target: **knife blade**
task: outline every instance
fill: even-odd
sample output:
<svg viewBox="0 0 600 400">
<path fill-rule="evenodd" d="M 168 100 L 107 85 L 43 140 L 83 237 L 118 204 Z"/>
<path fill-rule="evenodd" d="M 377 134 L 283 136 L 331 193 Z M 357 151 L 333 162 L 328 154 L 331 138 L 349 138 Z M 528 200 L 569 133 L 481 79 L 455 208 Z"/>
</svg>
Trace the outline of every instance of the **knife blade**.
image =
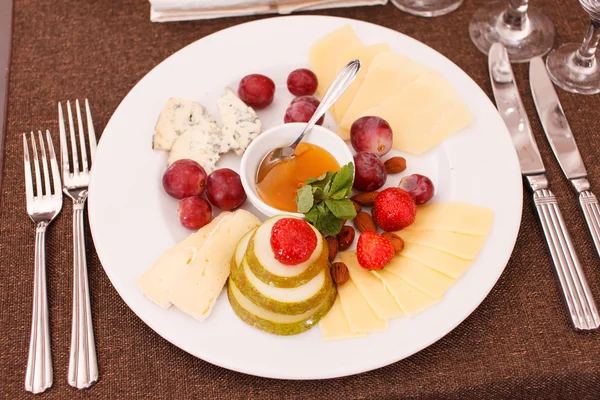
<svg viewBox="0 0 600 400">
<path fill-rule="evenodd" d="M 600 316 L 579 261 L 554 194 L 549 190 L 544 165 L 525 110 L 517 88 L 509 58 L 505 47 L 498 42 L 490 47 L 488 65 L 493 91 L 497 107 L 511 135 L 519 160 L 522 174 L 526 179 L 533 193 L 534 202 L 568 310 L 574 327 L 579 330 L 592 330 L 600 327 Z"/>
<path fill-rule="evenodd" d="M 553 84 L 542 59 L 538 57 L 532 60 L 530 64 L 530 85 L 539 118 L 547 138 L 563 172 L 579 196 L 579 201 L 597 252 L 600 256 L 600 209 L 596 196 L 591 192 L 586 170 L 583 160 Z"/>
</svg>

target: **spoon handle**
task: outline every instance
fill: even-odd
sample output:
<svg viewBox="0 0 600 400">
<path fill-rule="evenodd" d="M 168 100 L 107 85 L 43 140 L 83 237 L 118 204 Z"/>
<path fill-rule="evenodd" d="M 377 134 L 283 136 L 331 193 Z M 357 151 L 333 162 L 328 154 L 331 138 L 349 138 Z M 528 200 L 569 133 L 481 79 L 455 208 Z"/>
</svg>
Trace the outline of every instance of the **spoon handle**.
<svg viewBox="0 0 600 400">
<path fill-rule="evenodd" d="M 325 113 L 339 98 L 346 90 L 354 80 L 361 68 L 361 64 L 359 60 L 353 60 L 348 63 L 336 77 L 328 89 L 316 110 L 304 129 L 302 133 L 289 147 L 293 149 L 301 142 L 306 133 L 312 129 L 316 123 Z"/>
</svg>

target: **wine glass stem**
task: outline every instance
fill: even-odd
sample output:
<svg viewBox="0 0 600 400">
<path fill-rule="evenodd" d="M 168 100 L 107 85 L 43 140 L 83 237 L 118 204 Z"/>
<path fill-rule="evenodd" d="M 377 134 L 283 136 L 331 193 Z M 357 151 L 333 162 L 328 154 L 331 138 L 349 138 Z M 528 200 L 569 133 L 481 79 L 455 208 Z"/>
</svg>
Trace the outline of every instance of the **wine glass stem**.
<svg viewBox="0 0 600 400">
<path fill-rule="evenodd" d="M 510 0 L 509 5 L 505 14 L 504 15 L 504 22 L 508 25 L 515 29 L 520 29 L 525 23 L 527 19 L 527 13 L 529 0 Z"/>
<path fill-rule="evenodd" d="M 576 54 L 575 60 L 577 64 L 583 67 L 592 67 L 594 63 L 595 59 L 595 55 L 598 44 L 600 40 L 600 22 L 591 20 L 585 37 L 581 45 Z"/>
</svg>

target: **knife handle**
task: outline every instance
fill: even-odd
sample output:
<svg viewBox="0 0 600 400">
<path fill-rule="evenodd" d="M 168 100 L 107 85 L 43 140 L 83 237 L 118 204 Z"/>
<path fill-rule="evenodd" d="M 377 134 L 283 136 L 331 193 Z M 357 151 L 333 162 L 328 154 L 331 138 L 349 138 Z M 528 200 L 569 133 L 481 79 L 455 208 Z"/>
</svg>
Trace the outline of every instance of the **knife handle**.
<svg viewBox="0 0 600 400">
<path fill-rule="evenodd" d="M 569 310 L 574 327 L 578 330 L 593 330 L 600 327 L 600 317 L 586 279 L 577 256 L 554 194 L 549 189 L 538 189 L 533 192 L 534 201 L 557 274 L 566 303 Z"/>
<path fill-rule="evenodd" d="M 581 191 L 579 195 L 579 201 L 595 246 L 598 253 L 600 256 L 600 208 L 596 196 L 590 191 Z"/>
</svg>

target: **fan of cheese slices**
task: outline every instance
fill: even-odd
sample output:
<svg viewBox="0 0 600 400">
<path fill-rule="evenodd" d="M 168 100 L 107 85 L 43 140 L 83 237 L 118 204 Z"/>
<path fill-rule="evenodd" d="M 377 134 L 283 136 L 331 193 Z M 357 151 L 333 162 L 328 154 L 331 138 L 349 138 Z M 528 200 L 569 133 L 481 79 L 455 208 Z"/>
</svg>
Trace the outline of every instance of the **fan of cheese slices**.
<svg viewBox="0 0 600 400">
<path fill-rule="evenodd" d="M 319 81 L 317 92 L 322 97 L 336 75 L 350 60 L 359 59 L 362 67 L 354 82 L 336 103 L 331 112 L 338 125 L 338 133 L 342 139 L 349 140 L 350 127 L 359 118 L 365 116 L 377 116 L 389 122 L 393 132 L 393 147 L 397 150 L 413 154 L 421 154 L 436 146 L 449 136 L 465 128 L 472 121 L 472 114 L 453 86 L 442 74 L 427 66 L 412 60 L 406 56 L 391 51 L 388 44 L 363 45 L 349 24 L 330 33 L 318 41 L 311 47 L 309 57 L 310 64 Z"/>
<path fill-rule="evenodd" d="M 437 303 L 454 283 L 473 263 L 483 245 L 492 227 L 495 214 L 490 209 L 462 202 L 443 202 L 419 206 L 415 222 L 404 230 L 395 233 L 405 241 L 405 248 L 382 270 L 370 271 L 363 269 L 358 263 L 356 253 L 352 251 L 341 252 L 341 260 L 348 267 L 350 279 L 338 288 L 338 297 L 331 310 L 319 324 L 325 340 L 340 339 L 363 336 L 369 333 L 387 329 L 389 319 L 405 316 L 411 317 Z"/>
</svg>

